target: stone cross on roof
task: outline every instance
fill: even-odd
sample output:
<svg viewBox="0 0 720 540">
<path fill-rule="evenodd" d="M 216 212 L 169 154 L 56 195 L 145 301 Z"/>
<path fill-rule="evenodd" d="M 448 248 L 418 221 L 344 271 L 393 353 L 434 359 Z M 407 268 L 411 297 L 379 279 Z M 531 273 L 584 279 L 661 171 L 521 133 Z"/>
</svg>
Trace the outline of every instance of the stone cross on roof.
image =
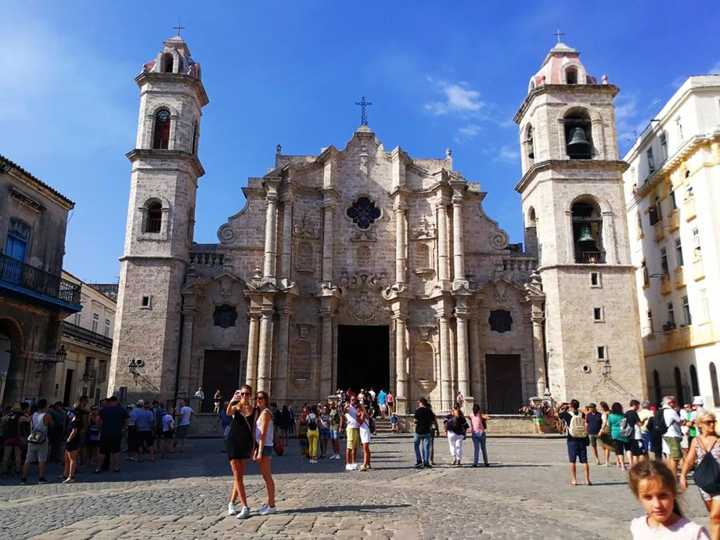
<svg viewBox="0 0 720 540">
<path fill-rule="evenodd" d="M 361 125 L 368 125 L 367 114 L 367 107 L 373 104 L 367 101 L 365 96 L 362 96 L 360 102 L 356 102 L 355 104 L 361 107 Z"/>
<path fill-rule="evenodd" d="M 565 33 L 561 32 L 558 28 L 554 34 L 558 43 L 562 42 L 561 41 L 561 37 L 565 35 Z"/>
<path fill-rule="evenodd" d="M 178 22 L 178 25 L 172 28 L 176 30 L 177 30 L 177 35 L 179 38 L 181 34 L 181 30 L 183 30 L 186 28 L 179 23 L 181 22 Z"/>
</svg>

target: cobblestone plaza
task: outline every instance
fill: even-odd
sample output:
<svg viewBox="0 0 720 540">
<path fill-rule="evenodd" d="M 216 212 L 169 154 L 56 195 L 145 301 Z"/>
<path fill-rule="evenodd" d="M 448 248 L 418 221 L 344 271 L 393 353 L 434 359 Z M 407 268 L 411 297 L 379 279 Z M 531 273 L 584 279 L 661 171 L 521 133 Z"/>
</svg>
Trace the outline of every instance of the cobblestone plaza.
<svg viewBox="0 0 720 540">
<path fill-rule="evenodd" d="M 4 479 L 0 484 L 0 537 L 6 539 L 63 539 L 234 538 L 508 538 L 583 539 L 606 538 L 629 538 L 629 522 L 642 512 L 627 487 L 624 474 L 613 468 L 591 466 L 593 486 L 568 487 L 565 441 L 561 439 L 490 438 L 488 442 L 491 468 L 450 467 L 445 438 L 436 439 L 436 468 L 416 471 L 410 436 L 379 436 L 373 441 L 373 469 L 367 473 L 343 471 L 343 462 L 323 460 L 315 466 L 301 460 L 296 441 L 292 441 L 288 455 L 273 459 L 278 514 L 263 517 L 255 515 L 244 521 L 225 515 L 230 484 L 229 468 L 219 439 L 191 440 L 191 451 L 156 463 L 124 463 L 121 473 L 81 473 L 76 484 L 33 485 L 34 476 L 26 487 Z M 695 486 L 691 486 L 682 501 L 688 517 L 706 525 L 706 514 Z M 264 500 L 264 487 L 254 465 L 245 480 L 251 507 L 256 510 Z M 473 449 L 469 440 L 465 444 L 466 462 Z"/>
</svg>

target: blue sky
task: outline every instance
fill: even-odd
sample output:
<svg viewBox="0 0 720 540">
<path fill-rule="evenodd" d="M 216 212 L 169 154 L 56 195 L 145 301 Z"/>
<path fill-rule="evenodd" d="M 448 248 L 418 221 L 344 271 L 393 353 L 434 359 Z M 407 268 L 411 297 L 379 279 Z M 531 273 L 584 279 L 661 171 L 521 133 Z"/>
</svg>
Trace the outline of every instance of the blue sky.
<svg viewBox="0 0 720 540">
<path fill-rule="evenodd" d="M 585 2 L 420 2 L 259 1 L 217 2 L 41 2 L 4 0 L 0 55 L 0 151 L 75 201 L 67 235 L 65 267 L 88 282 L 117 280 L 128 203 L 129 165 L 124 155 L 134 144 L 139 99 L 133 79 L 142 64 L 155 56 L 179 19 L 194 57 L 202 64 L 204 82 L 210 101 L 203 118 L 200 156 L 206 170 L 198 192 L 196 242 L 217 242 L 216 229 L 245 204 L 240 190 L 250 176 L 261 176 L 272 164 L 276 143 L 291 154 L 314 153 L 331 144 L 343 147 L 359 123 L 358 98 L 365 94 L 374 104 L 370 109 L 370 125 L 388 150 L 398 145 L 416 157 L 442 156 L 446 147 L 453 148 L 455 168 L 488 191 L 484 210 L 518 241 L 522 241 L 519 196 L 513 191 L 520 172 L 514 115 L 526 92 L 527 82 L 553 44 L 556 27 L 565 32 L 564 41 L 580 50 L 587 70 L 598 77 L 604 73 L 622 89 L 616 103 L 622 151 L 687 76 L 720 70 L 720 50 L 717 39 L 720 17 L 716 2 L 625 1 Z"/>
</svg>

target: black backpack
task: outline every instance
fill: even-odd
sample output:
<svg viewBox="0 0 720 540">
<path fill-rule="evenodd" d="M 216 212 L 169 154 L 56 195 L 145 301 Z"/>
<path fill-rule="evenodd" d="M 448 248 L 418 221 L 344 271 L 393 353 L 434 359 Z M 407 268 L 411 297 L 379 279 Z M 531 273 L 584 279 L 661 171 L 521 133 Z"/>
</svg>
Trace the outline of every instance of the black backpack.
<svg viewBox="0 0 720 540">
<path fill-rule="evenodd" d="M 657 434 L 663 435 L 668 429 L 667 425 L 664 418 L 664 409 L 660 408 L 656 412 L 653 418 L 653 422 L 652 427 L 653 431 Z"/>
<path fill-rule="evenodd" d="M 311 430 L 316 430 L 317 428 L 317 424 L 316 419 L 312 418 L 314 419 L 310 419 L 308 423 L 308 429 Z"/>
<path fill-rule="evenodd" d="M 699 464 L 696 465 L 693 478 L 697 486 L 710 495 L 713 496 L 720 494 L 720 465 L 712 454 L 712 448 L 717 442 L 717 438 L 714 444 L 708 449 Z M 701 444 L 699 438 L 696 444 Z"/>
</svg>

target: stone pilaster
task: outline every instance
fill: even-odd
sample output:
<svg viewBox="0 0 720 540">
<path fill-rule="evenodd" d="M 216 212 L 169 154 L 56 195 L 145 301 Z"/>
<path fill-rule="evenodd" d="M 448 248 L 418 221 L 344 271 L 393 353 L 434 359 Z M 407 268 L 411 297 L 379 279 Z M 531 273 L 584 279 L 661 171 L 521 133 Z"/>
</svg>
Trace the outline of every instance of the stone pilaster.
<svg viewBox="0 0 720 540">
<path fill-rule="evenodd" d="M 271 309 L 265 309 L 261 315 L 260 324 L 258 354 L 257 385 L 256 391 L 263 391 L 270 392 L 270 385 L 272 369 L 272 361 L 273 353 L 272 349 L 273 337 L 273 313 Z"/>
<path fill-rule="evenodd" d="M 408 345 L 407 342 L 407 311 L 403 303 L 398 302 L 393 315 L 393 319 L 395 323 L 395 363 L 396 367 L 395 374 L 396 378 L 395 393 L 397 404 L 397 411 L 404 414 L 408 412 L 408 383 L 407 360 Z"/>
<path fill-rule="evenodd" d="M 278 186 L 281 180 L 274 178 L 265 178 L 264 185 L 266 192 L 265 240 L 264 245 L 263 280 L 267 282 L 274 282 L 276 275 L 277 251 L 277 218 Z"/>
<path fill-rule="evenodd" d="M 326 191 L 323 195 L 323 236 L 322 259 L 322 283 L 327 284 L 332 283 L 333 279 L 334 226 L 334 216 L 336 205 L 336 195 L 334 191 Z"/>
<path fill-rule="evenodd" d="M 291 296 L 286 296 L 284 305 L 279 311 L 280 317 L 279 317 L 277 333 L 277 363 L 273 383 L 274 395 L 271 397 L 279 403 L 285 402 L 287 397 L 289 362 L 289 342 L 291 307 Z"/>
<path fill-rule="evenodd" d="M 287 285 L 291 280 L 291 265 L 292 243 L 292 228 L 293 206 L 293 194 L 289 185 L 283 197 L 283 216 L 282 239 L 280 277 Z"/>
<path fill-rule="evenodd" d="M 465 275 L 464 231 L 463 230 L 463 208 L 464 192 L 467 186 L 466 182 L 455 180 L 450 182 L 453 189 L 452 203 L 453 207 L 453 260 L 454 288 L 461 286 L 467 287 L 467 283 Z"/>
<path fill-rule="evenodd" d="M 470 397 L 469 377 L 468 340 L 468 327 L 467 310 L 459 307 L 456 310 L 456 319 L 457 329 L 456 333 L 457 353 L 457 374 L 458 389 L 465 398 Z"/>
<path fill-rule="evenodd" d="M 256 387 L 258 364 L 258 348 L 259 326 L 259 321 L 260 317 L 259 313 L 251 311 L 249 315 L 249 328 L 248 337 L 246 374 L 246 384 L 250 385 L 253 389 Z"/>
<path fill-rule="evenodd" d="M 471 388 L 476 401 L 480 404 L 483 409 L 487 409 L 487 394 L 485 376 L 485 363 L 480 342 L 480 334 L 479 329 L 480 321 L 476 318 L 470 319 L 470 355 L 471 379 L 473 382 Z"/>
<path fill-rule="evenodd" d="M 436 204 L 438 239 L 438 279 L 444 289 L 449 282 L 449 263 L 447 209 L 447 198 L 441 193 L 439 199 Z"/>
<path fill-rule="evenodd" d="M 544 323 L 544 315 L 542 306 L 533 305 L 531 319 L 532 323 L 533 343 L 534 366 L 537 396 L 542 397 L 545 392 L 547 384 L 546 376 L 545 363 Z"/>
<path fill-rule="evenodd" d="M 450 352 L 451 348 L 449 328 L 449 319 L 447 315 L 443 313 L 438 316 L 440 344 L 440 374 L 441 396 L 439 411 L 444 412 L 448 411 L 451 405 L 453 399 L 452 390 L 451 356 Z"/>
<path fill-rule="evenodd" d="M 402 192 L 398 191 L 395 198 L 394 209 L 396 225 L 396 283 L 399 286 L 406 283 L 407 267 L 407 255 L 408 251 L 407 238 L 407 207 L 402 196 Z"/>
<path fill-rule="evenodd" d="M 196 307 L 195 303 L 196 297 L 194 291 L 183 291 L 183 297 L 182 318 L 183 322 L 181 347 L 179 371 L 179 377 L 177 393 L 178 397 L 189 399 L 193 393 L 193 381 L 191 380 L 192 362 L 192 354 L 193 336 Z"/>
<path fill-rule="evenodd" d="M 321 317 L 321 351 L 320 374 L 320 399 L 326 399 L 332 392 L 333 356 L 333 345 L 334 341 L 333 337 L 334 321 L 335 299 L 331 297 L 322 298 Z"/>
</svg>

